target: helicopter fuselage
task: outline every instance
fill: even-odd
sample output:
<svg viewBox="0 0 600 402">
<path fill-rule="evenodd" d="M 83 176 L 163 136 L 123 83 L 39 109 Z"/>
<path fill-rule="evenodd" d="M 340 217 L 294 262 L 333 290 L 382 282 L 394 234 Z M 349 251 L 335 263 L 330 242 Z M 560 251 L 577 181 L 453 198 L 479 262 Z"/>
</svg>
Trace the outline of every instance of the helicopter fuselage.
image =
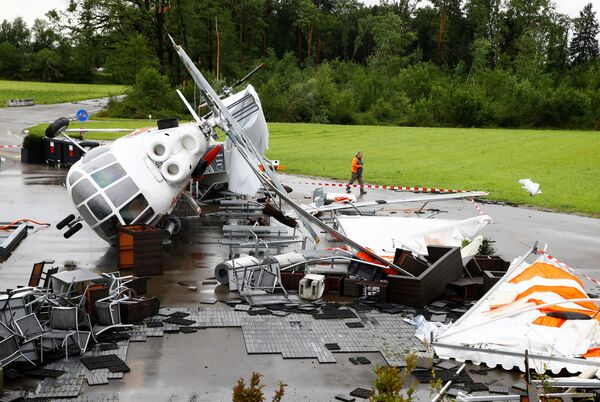
<svg viewBox="0 0 600 402">
<path fill-rule="evenodd" d="M 176 204 L 181 192 L 185 190 L 195 166 L 211 144 L 212 139 L 204 134 L 196 124 L 185 125 L 147 131 L 121 138 L 110 144 L 97 147 L 85 154 L 83 158 L 72 166 L 67 175 L 66 184 L 68 192 L 77 210 L 84 221 L 104 240 L 113 243 L 116 237 L 116 229 L 118 225 L 151 224 L 172 211 Z"/>
</svg>

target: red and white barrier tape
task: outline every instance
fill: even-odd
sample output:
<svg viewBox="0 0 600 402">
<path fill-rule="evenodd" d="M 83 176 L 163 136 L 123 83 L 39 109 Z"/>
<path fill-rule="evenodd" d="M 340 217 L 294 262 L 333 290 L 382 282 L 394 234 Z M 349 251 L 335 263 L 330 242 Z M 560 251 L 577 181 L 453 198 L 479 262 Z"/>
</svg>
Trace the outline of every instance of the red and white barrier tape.
<svg viewBox="0 0 600 402">
<path fill-rule="evenodd" d="M 349 185 L 345 183 L 312 182 L 294 182 L 297 184 L 311 185 L 327 187 L 340 187 L 345 188 L 347 187 L 356 188 L 377 189 L 386 190 L 411 191 L 418 192 L 445 193 L 461 193 L 468 192 L 471 190 L 461 190 L 451 189 L 433 188 L 419 187 L 397 186 L 375 185 L 366 185 L 355 184 Z"/>
<path fill-rule="evenodd" d="M 469 198 L 469 199 L 472 203 L 480 215 L 484 215 L 484 213 L 482 209 L 480 207 L 475 201 L 473 198 Z"/>
<path fill-rule="evenodd" d="M 600 282 L 597 280 L 588 276 L 581 272 L 574 269 L 566 264 L 555 257 L 552 256 L 541 250 L 537 250 L 537 254 L 543 255 L 550 260 L 558 264 L 562 267 L 574 273 L 574 274 L 582 276 L 591 282 L 597 285 L 598 286 L 600 286 Z"/>
<path fill-rule="evenodd" d="M 0 149 L 11 149 L 20 148 L 23 146 L 21 145 L 0 145 Z"/>
</svg>

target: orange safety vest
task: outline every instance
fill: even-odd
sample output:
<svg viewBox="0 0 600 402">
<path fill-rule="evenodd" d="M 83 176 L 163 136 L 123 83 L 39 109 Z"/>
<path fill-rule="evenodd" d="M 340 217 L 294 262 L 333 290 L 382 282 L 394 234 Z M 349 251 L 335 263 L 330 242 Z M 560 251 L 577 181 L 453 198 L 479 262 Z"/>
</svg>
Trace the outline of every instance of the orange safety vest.
<svg viewBox="0 0 600 402">
<path fill-rule="evenodd" d="M 359 169 L 363 167 L 362 163 L 359 163 L 359 159 L 356 157 L 354 157 L 352 161 L 352 173 L 358 173 Z"/>
</svg>

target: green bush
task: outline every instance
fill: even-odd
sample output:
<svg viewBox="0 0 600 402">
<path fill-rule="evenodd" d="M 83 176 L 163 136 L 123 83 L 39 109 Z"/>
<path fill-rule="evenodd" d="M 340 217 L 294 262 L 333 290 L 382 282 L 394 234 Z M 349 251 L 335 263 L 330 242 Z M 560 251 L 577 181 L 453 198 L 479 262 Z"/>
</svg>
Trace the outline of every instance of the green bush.
<svg viewBox="0 0 600 402">
<path fill-rule="evenodd" d="M 39 150 L 43 149 L 43 137 L 38 135 L 30 134 L 29 134 L 23 138 L 23 147 L 30 150 Z"/>
<path fill-rule="evenodd" d="M 237 382 L 233 389 L 232 402 L 264 402 L 265 400 L 263 390 L 265 386 L 260 383 L 261 373 L 253 372 L 249 385 L 247 387 L 242 377 Z M 272 402 L 281 402 L 285 392 L 286 384 L 280 382 L 279 387 L 272 398 Z"/>
<path fill-rule="evenodd" d="M 153 118 L 174 117 L 180 117 L 186 113 L 179 108 L 183 108 L 181 102 L 177 96 L 175 90 L 171 87 L 167 77 L 161 74 L 154 68 L 143 68 L 137 75 L 135 83 L 131 89 L 127 91 L 126 97 L 121 101 L 114 99 L 110 99 L 108 106 L 108 115 L 113 117 L 126 118 L 146 118 L 151 114 Z"/>
<path fill-rule="evenodd" d="M 402 371 L 399 367 L 385 366 L 380 366 L 375 369 L 376 377 L 374 385 L 374 393 L 370 398 L 370 402 L 409 402 L 413 401 L 413 395 L 415 388 L 415 383 L 405 388 L 410 375 L 416 366 L 416 356 L 410 353 L 406 358 L 406 367 Z"/>
</svg>

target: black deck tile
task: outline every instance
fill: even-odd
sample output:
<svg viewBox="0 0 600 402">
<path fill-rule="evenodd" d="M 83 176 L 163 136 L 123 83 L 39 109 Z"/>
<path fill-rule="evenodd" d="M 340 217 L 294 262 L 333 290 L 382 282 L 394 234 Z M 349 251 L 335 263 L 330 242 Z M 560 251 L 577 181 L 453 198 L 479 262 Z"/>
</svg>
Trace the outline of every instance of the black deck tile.
<svg viewBox="0 0 600 402">
<path fill-rule="evenodd" d="M 355 359 L 361 364 L 371 364 L 371 361 L 365 357 L 360 356 Z"/>
<path fill-rule="evenodd" d="M 129 372 L 130 368 L 126 365 L 124 361 L 114 354 L 104 355 L 99 356 L 85 357 L 80 359 L 81 363 L 89 370 L 103 369 L 106 368 L 111 372 Z"/>
<path fill-rule="evenodd" d="M 178 325 L 188 326 L 196 323 L 197 322 L 192 320 L 176 317 L 170 317 L 164 320 L 163 319 L 163 323 L 167 323 L 171 324 Z"/>
<path fill-rule="evenodd" d="M 356 399 L 353 397 L 347 395 L 341 394 L 335 395 L 334 399 L 344 402 L 354 402 Z"/>
<path fill-rule="evenodd" d="M 190 315 L 190 313 L 182 312 L 180 310 L 169 315 L 170 317 L 177 318 L 182 318 L 186 317 Z"/>
<path fill-rule="evenodd" d="M 369 399 L 369 398 L 373 393 L 373 391 L 368 389 L 362 388 L 357 388 L 350 392 L 351 397 L 352 396 L 353 396 L 364 399 Z"/>
</svg>

